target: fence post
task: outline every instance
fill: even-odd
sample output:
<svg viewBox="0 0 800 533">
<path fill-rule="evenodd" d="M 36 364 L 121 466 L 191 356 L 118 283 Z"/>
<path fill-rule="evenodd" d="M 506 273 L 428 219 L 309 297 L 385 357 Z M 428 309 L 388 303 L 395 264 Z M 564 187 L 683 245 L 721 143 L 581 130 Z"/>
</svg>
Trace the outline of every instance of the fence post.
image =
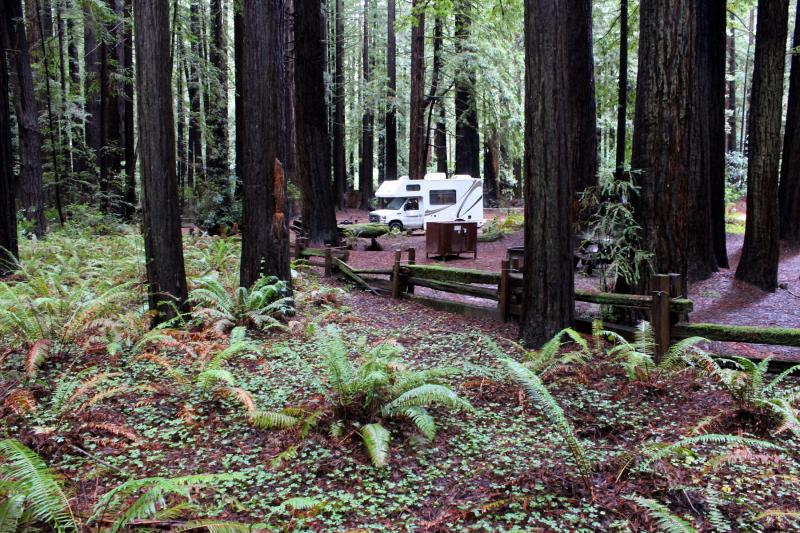
<svg viewBox="0 0 800 533">
<path fill-rule="evenodd" d="M 507 259 L 501 261 L 500 282 L 498 288 L 499 302 L 498 304 L 501 322 L 508 322 L 510 311 L 510 263 Z"/>
<path fill-rule="evenodd" d="M 295 252 L 295 260 L 298 260 L 302 258 L 302 253 L 303 249 L 302 238 L 300 235 L 297 235 L 295 239 L 294 254 Z"/>
<path fill-rule="evenodd" d="M 412 247 L 407 249 L 408 257 L 408 265 L 416 265 L 415 257 L 416 253 L 416 249 Z M 414 286 L 408 282 L 406 285 L 406 292 L 410 294 L 414 294 Z"/>
<path fill-rule="evenodd" d="M 396 250 L 395 253 L 392 278 L 392 298 L 396 299 L 400 298 L 401 294 L 400 267 L 402 254 L 402 250 Z"/>
<path fill-rule="evenodd" d="M 670 309 L 670 279 L 668 275 L 659 274 L 651 276 L 651 294 L 653 298 L 651 312 L 651 321 L 655 345 L 655 363 L 659 364 L 669 349 L 671 334 Z"/>
<path fill-rule="evenodd" d="M 669 273 L 670 289 L 670 298 L 686 298 L 686 282 L 684 277 L 680 274 L 674 273 Z M 688 320 L 688 317 L 686 313 L 671 313 L 670 317 L 671 323 L 673 325 L 679 322 L 683 322 Z"/>
<path fill-rule="evenodd" d="M 325 277 L 331 277 L 333 272 L 332 249 L 330 245 L 326 245 L 325 249 L 324 262 L 324 273 Z"/>
</svg>

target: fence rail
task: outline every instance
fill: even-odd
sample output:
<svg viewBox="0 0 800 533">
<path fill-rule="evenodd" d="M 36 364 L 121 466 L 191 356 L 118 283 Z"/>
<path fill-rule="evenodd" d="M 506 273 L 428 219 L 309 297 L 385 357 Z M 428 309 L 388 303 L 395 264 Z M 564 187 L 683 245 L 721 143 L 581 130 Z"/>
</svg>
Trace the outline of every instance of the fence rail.
<svg viewBox="0 0 800 533">
<path fill-rule="evenodd" d="M 295 258 L 308 260 L 311 264 L 325 269 L 325 276 L 331 276 L 336 272 L 368 291 L 417 301 L 428 306 L 465 315 L 508 321 L 521 316 L 524 279 L 523 274 L 511 268 L 509 261 L 502 260 L 500 271 L 496 272 L 415 263 L 415 248 L 407 249 L 407 259 L 403 261 L 403 251 L 396 251 L 392 268 L 355 268 L 347 264 L 348 252 L 342 248 L 315 249 L 306 247 L 301 243 L 295 247 Z M 660 274 L 651 277 L 651 292 L 646 295 L 634 295 L 598 292 L 576 289 L 575 301 L 636 310 L 647 314 L 653 329 L 657 360 L 665 354 L 673 341 L 698 336 L 714 341 L 735 342 L 800 347 L 800 329 L 697 323 L 688 323 L 688 313 L 693 312 L 693 302 L 685 297 L 685 281 L 677 274 Z M 415 294 L 415 286 L 491 301 L 493 306 L 483 306 Z M 633 335 L 634 327 L 604 322 L 603 327 L 629 337 Z M 774 360 L 770 366 L 771 370 L 782 370 L 791 363 Z M 590 321 L 578 320 L 575 326 L 587 332 L 591 326 Z"/>
</svg>

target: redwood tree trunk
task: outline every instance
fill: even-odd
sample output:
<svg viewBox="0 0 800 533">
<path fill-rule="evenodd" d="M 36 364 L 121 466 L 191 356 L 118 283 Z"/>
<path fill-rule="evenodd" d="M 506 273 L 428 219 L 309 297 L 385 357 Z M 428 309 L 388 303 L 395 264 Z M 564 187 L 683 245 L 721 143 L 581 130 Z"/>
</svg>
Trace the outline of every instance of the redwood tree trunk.
<svg viewBox="0 0 800 533">
<path fill-rule="evenodd" d="M 571 115 L 569 97 L 570 68 L 568 18 L 566 3 L 558 0 L 525 0 L 525 61 L 526 65 L 525 128 L 525 280 L 520 335 L 527 346 L 539 347 L 561 329 L 571 326 L 574 316 L 574 283 L 571 204 L 574 188 L 573 170 L 570 149 L 577 141 L 577 132 L 570 128 Z"/>
<path fill-rule="evenodd" d="M 500 193 L 498 185 L 499 171 L 499 151 L 497 135 L 494 133 L 485 135 L 484 148 L 484 170 L 483 174 L 484 184 L 484 201 L 487 206 L 492 207 L 497 206 Z"/>
<path fill-rule="evenodd" d="M 425 3 L 421 0 L 413 0 L 412 7 L 415 16 L 412 22 L 411 37 L 411 84 L 410 107 L 409 154 L 409 178 L 414 179 L 424 179 L 426 164 L 426 134 L 425 111 L 425 90 L 424 86 L 425 78 L 425 15 L 424 11 Z"/>
<path fill-rule="evenodd" d="M 187 85 L 189 100 L 189 121 L 187 155 L 188 161 L 187 186 L 190 191 L 194 191 L 196 182 L 200 177 L 202 170 L 201 106 L 202 90 L 200 72 L 201 57 L 200 38 L 200 17 L 199 10 L 196 0 L 193 0 L 190 9 L 190 30 L 195 39 L 188 49 L 188 58 L 185 62 Z"/>
<path fill-rule="evenodd" d="M 699 3 L 708 13 L 709 27 L 706 37 L 709 52 L 708 56 L 710 64 L 707 73 L 710 79 L 709 89 L 710 95 L 707 110 L 709 114 L 708 123 L 710 134 L 709 166 L 710 208 L 711 232 L 713 256 L 716 267 L 728 268 L 726 221 L 726 203 L 725 199 L 726 179 L 726 147 L 725 143 L 726 121 L 725 111 L 726 73 L 725 61 L 726 55 L 726 2 L 722 0 L 709 0 Z M 712 264 L 709 258 L 708 265 Z"/>
<path fill-rule="evenodd" d="M 18 0 L 6 2 L 7 17 L 0 23 L 6 24 L 3 46 L 8 53 L 12 63 L 11 68 L 13 79 L 11 85 L 14 91 L 14 100 L 15 112 L 18 124 L 20 167 L 17 193 L 26 218 L 34 224 L 34 232 L 39 237 L 43 236 L 46 230 L 45 211 L 45 197 L 41 151 L 41 138 L 38 122 L 38 113 L 35 97 L 28 44 L 22 17 L 22 3 Z"/>
<path fill-rule="evenodd" d="M 794 247 L 800 245 L 800 53 L 796 53 L 792 56 L 790 77 L 789 98 L 783 149 L 783 158 L 781 171 L 779 195 L 780 199 L 780 229 L 781 237 Z M 794 30 L 793 45 L 795 49 L 800 46 L 800 4 L 798 4 Z"/>
<path fill-rule="evenodd" d="M 207 116 L 208 127 L 207 142 L 207 161 L 208 187 L 222 199 L 218 208 L 217 218 L 232 206 L 229 178 L 228 123 L 228 103 L 227 48 L 225 11 L 223 0 L 211 0 L 210 6 L 211 14 L 211 26 L 210 61 L 213 71 L 208 80 L 210 97 L 208 101 Z"/>
<path fill-rule="evenodd" d="M 131 220 L 135 212 L 137 202 L 135 173 L 136 165 L 136 156 L 134 134 L 134 81 L 128 81 L 128 75 L 132 78 L 134 65 L 133 64 L 132 0 L 124 0 L 125 22 L 123 31 L 124 39 L 123 48 L 123 67 L 126 74 L 126 81 L 124 81 L 124 149 L 125 171 L 125 185 L 123 214 L 126 219 Z"/>
<path fill-rule="evenodd" d="M 748 130 L 748 177 L 746 229 L 742 254 L 736 273 L 736 278 L 771 292 L 778 286 L 779 241 L 779 202 L 778 195 L 783 89 L 785 66 L 786 42 L 788 31 L 788 0 L 759 0 L 755 55 Z"/>
<path fill-rule="evenodd" d="M 735 32 L 733 27 L 731 27 L 726 39 L 727 57 L 727 87 L 725 105 L 727 120 L 727 129 L 725 141 L 726 145 L 726 152 L 734 151 L 738 149 L 736 120 L 736 80 L 735 80 L 737 65 L 736 59 Z M 728 17 L 732 23 L 736 20 L 736 15 L 732 11 Z"/>
<path fill-rule="evenodd" d="M 617 124 L 616 139 L 616 151 L 615 168 L 617 172 L 623 172 L 626 158 L 627 125 L 628 81 L 628 0 L 621 0 L 620 5 L 620 38 L 619 53 L 620 61 L 619 66 L 618 89 Z"/>
<path fill-rule="evenodd" d="M 284 44 L 285 26 L 283 1 L 242 0 L 240 26 L 241 34 L 241 47 L 237 56 L 237 88 L 241 101 L 240 145 L 241 151 L 239 172 L 242 180 L 243 207 L 242 252 L 240 267 L 240 286 L 249 287 L 263 275 L 273 275 L 290 282 L 288 230 L 284 214 L 285 194 L 281 165 L 285 152 L 285 103 L 286 85 L 284 65 Z"/>
<path fill-rule="evenodd" d="M 325 100 L 325 58 L 324 25 L 322 0 L 295 0 L 294 31 L 295 65 L 294 100 L 296 140 L 298 147 L 316 147 L 312 149 L 298 149 L 296 156 L 296 177 L 301 189 L 303 225 L 312 243 L 337 245 L 339 241 L 334 205 L 334 194 L 329 163 L 328 127 Z"/>
<path fill-rule="evenodd" d="M 84 9 L 84 80 L 85 110 L 86 116 L 84 133 L 85 137 L 86 157 L 89 174 L 96 180 L 96 172 L 101 162 L 100 157 L 101 143 L 101 116 L 102 112 L 101 99 L 101 47 L 98 41 L 96 31 L 97 24 L 91 8 L 88 4 Z"/>
<path fill-rule="evenodd" d="M 370 0 L 364 0 L 364 12 L 362 60 L 363 73 L 362 104 L 363 108 L 362 117 L 362 125 L 361 156 L 359 168 L 359 207 L 366 210 L 372 197 L 374 160 L 374 113 L 367 94 L 371 76 L 370 41 L 371 25 Z"/>
<path fill-rule="evenodd" d="M 688 210 L 690 203 L 688 177 L 690 170 L 691 121 L 686 111 L 693 103 L 690 96 L 693 71 L 693 59 L 692 55 L 694 35 L 692 4 L 668 0 L 643 0 L 640 5 L 640 33 L 636 105 L 631 166 L 633 171 L 638 173 L 639 195 L 633 198 L 634 213 L 641 227 L 642 248 L 654 254 L 652 267 L 656 273 L 678 273 L 685 276 L 687 271 L 686 247 Z M 646 292 L 648 277 L 645 271 L 634 290 Z"/>
<path fill-rule="evenodd" d="M 480 177 L 480 143 L 476 92 L 476 76 L 474 67 L 467 61 L 460 63 L 460 68 L 455 79 L 455 117 L 456 121 L 455 154 L 455 174 L 467 174 L 474 178 Z M 471 19 L 469 3 L 465 0 L 458 0 L 455 9 L 455 24 L 456 52 L 464 55 L 464 42 L 468 40 L 470 35 Z"/>
<path fill-rule="evenodd" d="M 149 308 L 159 313 L 153 318 L 156 324 L 175 316 L 177 311 L 185 307 L 187 289 L 182 251 L 182 243 L 175 162 L 174 129 L 170 65 L 169 9 L 167 2 L 137 2 L 134 13 L 137 60 L 136 80 L 138 97 L 139 145 L 141 154 L 141 169 L 143 200 L 143 219 Z"/>
<path fill-rule="evenodd" d="M 396 37 L 394 28 L 396 15 L 396 0 L 387 0 L 387 75 L 388 81 L 387 96 L 388 100 L 385 121 L 386 134 L 385 139 L 385 180 L 397 180 L 397 131 L 396 108 Z"/>
<path fill-rule="evenodd" d="M 8 35 L 8 26 L 4 21 L 0 25 L 0 196 L 0 277 L 5 276 L 15 270 L 14 262 L 19 258 L 18 250 L 15 190 L 14 192 L 15 177 L 13 172 L 12 133 L 10 114 L 9 88 L 9 81 L 6 54 L 6 43 L 12 42 Z M 0 3 L 0 20 L 7 21 L 11 16 L 7 9 L 5 3 Z"/>
</svg>

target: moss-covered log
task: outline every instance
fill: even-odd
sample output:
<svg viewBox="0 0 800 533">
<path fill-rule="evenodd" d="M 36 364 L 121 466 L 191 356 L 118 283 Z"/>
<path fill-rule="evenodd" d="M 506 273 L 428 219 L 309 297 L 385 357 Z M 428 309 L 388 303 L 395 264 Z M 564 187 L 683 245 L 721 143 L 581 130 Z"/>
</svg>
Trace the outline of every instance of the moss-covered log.
<svg viewBox="0 0 800 533">
<path fill-rule="evenodd" d="M 800 347 L 800 329 L 773 327 L 743 326 L 702 323 L 680 323 L 672 327 L 672 338 L 679 339 L 695 336 L 703 337 L 710 340 L 728 342 L 740 342 L 749 343 Z"/>
<path fill-rule="evenodd" d="M 599 293 L 580 289 L 576 289 L 575 294 L 575 300 L 585 302 L 603 305 L 642 309 L 649 309 L 652 304 L 652 297 L 648 295 L 635 295 L 611 293 Z M 670 311 L 680 313 L 687 313 L 693 311 L 693 301 L 686 299 L 672 299 L 670 303 Z"/>
<path fill-rule="evenodd" d="M 460 283 L 439 281 L 410 276 L 404 278 L 404 281 L 413 285 L 425 287 L 436 290 L 481 298 L 497 301 L 499 300 L 498 292 L 495 288 L 485 287 Z"/>
<path fill-rule="evenodd" d="M 340 225 L 339 228 L 347 237 L 354 238 L 375 238 L 380 237 L 389 233 L 390 229 L 387 224 L 367 223 L 365 224 L 356 224 Z"/>
<path fill-rule="evenodd" d="M 401 268 L 401 273 L 423 279 L 467 284 L 472 283 L 497 285 L 500 280 L 500 274 L 497 272 L 492 272 L 469 269 L 463 269 L 431 265 L 406 265 Z"/>
<path fill-rule="evenodd" d="M 390 275 L 393 273 L 393 269 L 390 268 L 386 269 L 374 269 L 364 268 L 366 269 L 350 268 L 354 273 L 362 275 Z"/>
</svg>

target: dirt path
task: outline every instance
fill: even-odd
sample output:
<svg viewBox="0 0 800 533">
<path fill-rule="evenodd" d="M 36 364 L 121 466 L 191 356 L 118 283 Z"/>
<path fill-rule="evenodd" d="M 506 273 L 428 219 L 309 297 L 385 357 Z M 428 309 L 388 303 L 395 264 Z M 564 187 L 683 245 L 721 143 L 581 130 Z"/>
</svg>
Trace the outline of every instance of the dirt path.
<svg viewBox="0 0 800 533">
<path fill-rule="evenodd" d="M 734 279 L 735 269 L 740 258 L 743 241 L 743 235 L 728 234 L 728 246 L 731 268 L 721 270 L 706 280 L 691 284 L 689 297 L 695 302 L 695 311 L 691 316 L 692 321 L 739 325 L 749 325 L 791 327 L 800 327 L 800 251 L 783 250 L 779 273 L 779 283 L 787 284 L 788 290 L 780 289 L 774 293 L 767 293 Z M 349 262 L 358 268 L 384 268 L 392 265 L 395 249 L 405 250 L 410 247 L 417 248 L 417 263 L 443 264 L 439 258 L 425 259 L 425 235 L 379 238 L 384 251 L 372 252 L 363 251 L 369 240 L 360 240 L 351 254 Z M 466 257 L 447 260 L 446 265 L 454 267 L 498 271 L 508 247 L 523 245 L 523 233 L 519 231 L 491 243 L 478 243 L 478 258 Z M 800 360 L 800 349 L 749 345 L 738 343 L 716 343 L 714 348 L 723 353 L 750 354 L 760 356 L 774 355 L 779 358 L 788 358 Z M 463 301 L 479 305 L 492 305 L 488 301 L 418 288 L 418 293 Z M 598 288 L 601 280 L 578 272 L 575 285 L 580 288 Z M 367 212 L 351 210 L 339 214 L 339 219 L 367 221 Z M 496 216 L 503 217 L 505 210 L 487 210 L 487 219 Z M 591 307 L 580 305 L 579 313 L 590 311 Z"/>
</svg>

